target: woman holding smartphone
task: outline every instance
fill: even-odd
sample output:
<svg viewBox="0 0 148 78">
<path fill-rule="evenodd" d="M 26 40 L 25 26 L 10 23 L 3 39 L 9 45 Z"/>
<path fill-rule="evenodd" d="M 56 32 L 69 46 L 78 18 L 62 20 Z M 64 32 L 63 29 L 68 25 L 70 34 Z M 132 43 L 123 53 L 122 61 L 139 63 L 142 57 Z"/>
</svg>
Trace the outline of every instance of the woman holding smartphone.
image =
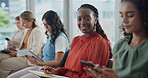
<svg viewBox="0 0 148 78">
<path fill-rule="evenodd" d="M 84 4 L 79 7 L 81 8 L 78 8 L 77 17 L 77 23 L 78 27 L 83 34 L 82 36 L 78 36 L 73 39 L 71 46 L 70 51 L 66 60 L 65 66 L 60 68 L 55 69 L 51 67 L 45 68 L 45 73 L 50 74 L 54 74 L 63 75 L 72 78 L 91 78 L 91 76 L 87 72 L 83 70 L 84 69 L 82 68 L 87 66 L 83 64 L 80 62 L 80 60 L 91 61 L 101 65 L 102 66 L 104 65 L 105 67 L 108 63 L 108 61 L 110 54 L 110 44 L 108 39 L 101 27 L 98 20 L 98 10 L 92 5 L 88 4 Z"/>
<path fill-rule="evenodd" d="M 28 56 L 27 57 L 30 62 L 35 65 L 37 66 L 34 66 L 23 69 L 8 76 L 7 78 L 21 78 L 19 77 L 24 78 L 41 78 L 36 75 L 29 72 L 27 71 L 32 70 L 37 71 L 41 71 L 40 69 L 44 68 L 41 66 L 54 66 L 54 67 L 58 66 L 61 62 L 63 58 L 65 52 L 69 49 L 69 45 L 68 38 L 64 30 L 64 26 L 56 12 L 55 12 L 51 10 L 49 11 L 48 11 L 43 15 L 42 20 L 44 26 L 46 30 L 47 39 L 45 44 L 43 48 L 43 57 L 42 59 L 44 62 L 39 61 L 36 59 L 32 57 Z"/>
<path fill-rule="evenodd" d="M 95 78 L 148 78 L 148 58 L 147 60 L 148 52 L 148 4 L 147 6 L 148 0 L 121 0 L 121 7 L 119 12 L 121 16 L 122 22 L 122 28 L 124 31 L 125 38 L 120 39 L 115 45 L 112 52 L 113 52 L 113 69 L 108 68 L 104 67 L 96 66 L 94 68 L 90 68 L 86 70 Z"/>
<path fill-rule="evenodd" d="M 44 43 L 44 35 L 42 29 L 37 25 L 35 17 L 32 12 L 28 11 L 24 11 L 24 12 L 20 14 L 20 20 L 23 27 L 25 27 L 23 38 L 20 44 L 19 50 L 21 50 L 26 49 L 31 51 L 40 57 L 41 57 L 41 49 Z M 31 65 L 27 59 L 25 57 L 21 56 L 16 52 L 16 48 L 12 47 L 8 47 L 8 50 L 10 50 L 10 54 L 0 53 L 0 78 L 6 78 L 9 74 L 11 71 L 16 70 L 14 71 L 18 70 L 23 69 L 23 68 L 31 66 Z"/>
</svg>

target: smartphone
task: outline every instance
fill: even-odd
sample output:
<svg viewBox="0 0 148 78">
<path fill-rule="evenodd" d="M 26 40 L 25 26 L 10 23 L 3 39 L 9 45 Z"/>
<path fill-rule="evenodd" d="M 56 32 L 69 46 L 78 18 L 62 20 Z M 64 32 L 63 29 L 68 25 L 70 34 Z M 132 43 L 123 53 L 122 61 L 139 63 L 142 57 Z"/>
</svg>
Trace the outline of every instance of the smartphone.
<svg viewBox="0 0 148 78">
<path fill-rule="evenodd" d="M 8 41 L 11 39 L 8 38 L 4 38 Z"/>
<path fill-rule="evenodd" d="M 1 50 L 1 52 L 8 54 L 10 53 L 10 50 L 3 49 L 5 50 Z"/>
<path fill-rule="evenodd" d="M 80 60 L 80 62 L 90 67 L 95 67 L 91 62 L 85 61 L 84 60 Z"/>
</svg>

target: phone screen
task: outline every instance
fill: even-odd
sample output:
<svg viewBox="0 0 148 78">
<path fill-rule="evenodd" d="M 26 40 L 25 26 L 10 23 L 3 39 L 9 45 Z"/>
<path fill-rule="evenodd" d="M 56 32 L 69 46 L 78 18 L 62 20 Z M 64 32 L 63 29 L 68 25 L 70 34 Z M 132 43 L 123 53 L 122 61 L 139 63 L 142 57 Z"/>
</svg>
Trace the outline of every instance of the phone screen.
<svg viewBox="0 0 148 78">
<path fill-rule="evenodd" d="M 4 38 L 8 41 L 11 39 L 8 38 Z"/>
</svg>

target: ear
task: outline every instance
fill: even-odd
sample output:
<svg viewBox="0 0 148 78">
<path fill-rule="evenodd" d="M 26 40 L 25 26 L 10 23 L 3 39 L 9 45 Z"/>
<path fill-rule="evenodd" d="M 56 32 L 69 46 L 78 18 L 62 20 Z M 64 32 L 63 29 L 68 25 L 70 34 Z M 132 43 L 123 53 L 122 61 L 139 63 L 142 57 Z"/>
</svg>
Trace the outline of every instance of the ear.
<svg viewBox="0 0 148 78">
<path fill-rule="evenodd" d="M 97 24 L 97 20 L 99 19 L 95 18 L 95 24 Z"/>
</svg>

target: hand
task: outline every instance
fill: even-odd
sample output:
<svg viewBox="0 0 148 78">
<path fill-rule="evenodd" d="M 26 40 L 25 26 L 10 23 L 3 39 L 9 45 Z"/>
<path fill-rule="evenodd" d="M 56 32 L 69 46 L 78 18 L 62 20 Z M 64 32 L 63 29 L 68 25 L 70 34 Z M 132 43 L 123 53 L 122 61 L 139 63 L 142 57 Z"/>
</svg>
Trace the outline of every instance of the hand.
<svg viewBox="0 0 148 78">
<path fill-rule="evenodd" d="M 113 69 L 109 68 L 103 67 L 102 72 L 103 70 L 102 77 L 100 78 L 119 78 L 115 71 Z"/>
<path fill-rule="evenodd" d="M 13 56 L 11 57 L 16 57 L 17 54 L 16 51 L 10 51 L 9 55 Z"/>
<path fill-rule="evenodd" d="M 25 57 L 33 64 L 36 65 L 38 65 L 38 62 L 36 58 L 35 57 L 26 55 Z"/>
<path fill-rule="evenodd" d="M 84 68 L 84 70 L 91 74 L 92 77 L 95 78 L 101 78 L 102 71 L 102 67 L 98 64 L 94 64 L 95 67 Z"/>
<path fill-rule="evenodd" d="M 94 68 L 90 68 L 86 69 L 85 70 L 91 74 L 93 78 L 119 78 L 116 73 L 115 73 L 113 69 L 104 67 L 102 68 L 101 68 L 96 65 L 95 66 Z"/>
<path fill-rule="evenodd" d="M 49 74 L 58 74 L 58 71 L 52 67 L 45 67 L 43 68 L 44 72 L 44 73 Z"/>
<path fill-rule="evenodd" d="M 8 45 L 13 45 L 13 41 L 11 40 L 9 40 L 8 43 Z"/>
<path fill-rule="evenodd" d="M 16 51 L 16 48 L 12 46 L 8 46 L 7 50 L 14 51 Z"/>
</svg>

